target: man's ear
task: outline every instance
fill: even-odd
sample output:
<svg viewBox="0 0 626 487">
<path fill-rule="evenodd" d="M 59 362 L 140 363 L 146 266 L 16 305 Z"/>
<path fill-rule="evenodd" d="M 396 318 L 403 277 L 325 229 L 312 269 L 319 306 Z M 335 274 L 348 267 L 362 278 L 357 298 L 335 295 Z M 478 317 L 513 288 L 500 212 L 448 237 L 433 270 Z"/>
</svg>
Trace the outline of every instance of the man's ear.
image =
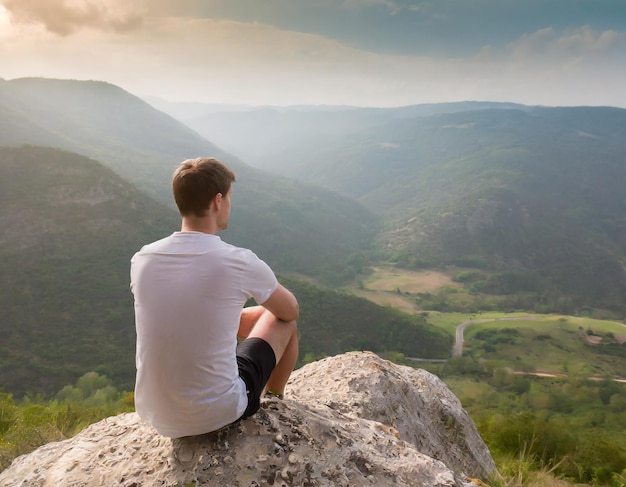
<svg viewBox="0 0 626 487">
<path fill-rule="evenodd" d="M 223 196 L 221 193 L 217 193 L 212 201 L 212 204 L 216 211 L 220 211 Z"/>
</svg>

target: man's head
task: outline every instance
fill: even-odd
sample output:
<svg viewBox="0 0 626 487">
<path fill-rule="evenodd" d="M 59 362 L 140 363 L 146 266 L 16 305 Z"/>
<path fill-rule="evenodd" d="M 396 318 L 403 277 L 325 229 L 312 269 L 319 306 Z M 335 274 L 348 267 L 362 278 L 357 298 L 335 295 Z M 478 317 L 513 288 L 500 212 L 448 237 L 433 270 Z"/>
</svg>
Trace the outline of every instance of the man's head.
<svg viewBox="0 0 626 487">
<path fill-rule="evenodd" d="M 189 216 L 202 217 L 206 215 L 207 211 L 217 195 L 221 194 L 223 198 L 228 195 L 232 184 L 235 180 L 235 174 L 225 165 L 220 161 L 214 158 L 199 158 L 184 160 L 175 171 L 172 180 L 172 187 L 175 201 L 182 216 Z"/>
</svg>

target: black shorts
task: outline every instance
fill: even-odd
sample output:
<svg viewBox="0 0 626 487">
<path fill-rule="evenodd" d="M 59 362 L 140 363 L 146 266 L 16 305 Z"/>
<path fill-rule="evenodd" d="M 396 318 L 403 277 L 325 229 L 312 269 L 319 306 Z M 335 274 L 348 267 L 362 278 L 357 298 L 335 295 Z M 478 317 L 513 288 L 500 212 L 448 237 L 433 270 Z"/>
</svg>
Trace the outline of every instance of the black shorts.
<svg viewBox="0 0 626 487">
<path fill-rule="evenodd" d="M 252 415 L 257 412 L 260 406 L 260 398 L 264 388 L 276 364 L 276 360 L 274 352 L 271 346 L 263 339 L 257 337 L 253 337 L 244 340 L 237 345 L 236 357 L 240 376 L 246 385 L 246 390 L 248 398 L 248 406 L 240 419 L 244 419 Z"/>
</svg>

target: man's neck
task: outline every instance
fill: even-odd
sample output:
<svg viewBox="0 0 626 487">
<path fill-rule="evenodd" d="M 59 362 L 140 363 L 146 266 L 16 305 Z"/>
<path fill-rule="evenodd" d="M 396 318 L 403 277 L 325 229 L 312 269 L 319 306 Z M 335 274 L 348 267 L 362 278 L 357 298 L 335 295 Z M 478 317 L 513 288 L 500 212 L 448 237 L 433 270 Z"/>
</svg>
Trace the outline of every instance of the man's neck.
<svg viewBox="0 0 626 487">
<path fill-rule="evenodd" d="M 217 223 L 212 218 L 204 217 L 193 217 L 195 216 L 187 217 L 187 216 L 182 218 L 181 231 L 184 232 L 198 232 L 215 235 L 218 231 Z"/>
</svg>

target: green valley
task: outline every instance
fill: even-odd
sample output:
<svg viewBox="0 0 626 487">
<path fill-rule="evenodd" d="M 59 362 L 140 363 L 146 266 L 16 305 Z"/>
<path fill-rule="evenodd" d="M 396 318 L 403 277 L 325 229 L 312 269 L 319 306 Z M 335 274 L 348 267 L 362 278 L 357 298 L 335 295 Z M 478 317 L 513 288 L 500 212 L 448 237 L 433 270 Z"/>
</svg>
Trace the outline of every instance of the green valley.
<svg viewBox="0 0 626 487">
<path fill-rule="evenodd" d="M 222 120 L 218 137 L 233 149 L 244 146 L 247 135 L 258 129 L 272 134 L 273 146 L 267 145 L 255 161 L 261 167 L 333 189 L 353 197 L 385 220 L 384 228 L 376 237 L 376 249 L 394 265 L 410 269 L 430 269 L 454 272 L 454 268 L 469 270 L 464 277 L 471 292 L 506 297 L 522 295 L 503 307 L 572 313 L 588 308 L 610 309 L 618 319 L 625 314 L 626 275 L 622 264 L 626 256 L 624 219 L 626 198 L 623 188 L 626 184 L 626 110 L 604 107 L 549 108 L 504 104 L 458 103 L 384 109 L 346 108 L 332 112 L 325 110 L 252 110 L 233 113 L 214 113 L 190 119 L 188 123 L 206 136 Z M 454 312 L 456 304 L 447 302 L 447 309 Z M 479 309 L 484 303 L 474 303 L 474 309 Z"/>
<path fill-rule="evenodd" d="M 3 223 L 3 237 L 0 243 L 0 255 L 4 264 L 0 278 L 0 332 L 3 338 L 0 348 L 0 382 L 5 390 L 20 396 L 26 394 L 50 394 L 88 371 L 106 374 L 116 386 L 128 391 L 133 388 L 135 339 L 132 297 L 129 288 L 129 259 L 142 245 L 167 235 L 179 228 L 179 217 L 175 211 L 155 201 L 97 162 L 59 149 L 26 146 L 19 148 L 0 148 L 0 219 Z M 396 350 L 434 357 L 445 357 L 453 343 L 451 336 L 432 327 L 422 317 L 406 315 L 349 295 L 292 280 L 289 285 L 299 296 L 301 303 L 300 331 L 303 339 L 302 352 L 312 358 L 361 348 L 380 352 Z"/>
<path fill-rule="evenodd" d="M 230 228 L 221 235 L 225 241 L 250 248 L 271 265 L 300 301 L 300 364 L 351 350 L 370 350 L 398 363 L 426 368 L 440 376 L 463 402 L 498 461 L 501 477 L 493 479 L 493 486 L 626 485 L 626 336 L 626 136 L 626 110 L 600 107 L 556 108 L 474 102 L 377 109 L 346 107 L 265 107 L 239 111 L 202 113 L 205 107 L 154 105 L 185 119 L 186 125 L 116 86 L 107 83 L 33 79 L 0 81 L 0 371 L 0 468 L 14 456 L 44 443 L 71 435 L 89 422 L 133 407 L 135 332 L 129 277 L 129 258 L 144 244 L 175 232 L 181 225 L 168 188 L 175 164 L 189 157 L 216 155 L 232 166 L 237 175 Z M 468 320 L 462 357 L 452 357 L 456 328 Z"/>
</svg>

